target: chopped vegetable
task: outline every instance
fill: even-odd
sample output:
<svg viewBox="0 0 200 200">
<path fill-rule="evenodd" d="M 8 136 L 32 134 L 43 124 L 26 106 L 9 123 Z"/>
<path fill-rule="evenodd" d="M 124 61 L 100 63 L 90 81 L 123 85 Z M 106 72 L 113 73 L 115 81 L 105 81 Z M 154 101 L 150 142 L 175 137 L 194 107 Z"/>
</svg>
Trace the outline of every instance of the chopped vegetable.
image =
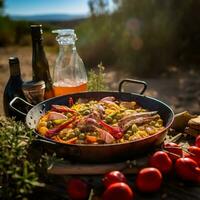
<svg viewBox="0 0 200 200">
<path fill-rule="evenodd" d="M 85 144 L 100 144 L 104 143 L 108 144 L 113 143 L 123 143 L 147 137 L 160 131 L 164 128 L 163 121 L 157 111 L 150 111 L 141 107 L 135 102 L 121 101 L 117 101 L 115 97 L 110 96 L 102 98 L 100 101 L 83 99 L 76 102 L 71 98 L 68 99 L 68 103 L 69 107 L 65 105 L 52 105 L 51 110 L 47 111 L 40 119 L 37 125 L 37 130 L 40 134 L 57 141 L 59 140 L 59 138 L 65 142 L 71 139 L 78 138 L 74 140 L 76 144 L 82 143 Z M 58 136 L 57 140 L 54 136 Z"/>
<path fill-rule="evenodd" d="M 108 131 L 114 138 L 118 139 L 122 138 L 123 135 L 121 129 L 118 127 L 113 127 L 107 124 L 103 121 L 101 120 L 99 123 L 102 127 Z"/>
<path fill-rule="evenodd" d="M 74 117 L 72 118 L 66 122 L 54 128 L 47 131 L 45 135 L 48 137 L 50 137 L 56 134 L 58 134 L 58 132 L 65 128 L 74 121 L 76 117 Z"/>
<path fill-rule="evenodd" d="M 91 136 L 87 135 L 86 138 L 87 142 L 90 143 L 95 143 L 97 141 L 97 137 L 95 136 Z"/>
<path fill-rule="evenodd" d="M 58 112 L 59 112 L 68 113 L 66 112 L 74 113 L 75 111 L 66 106 L 60 105 L 52 105 L 52 109 L 51 110 Z"/>
</svg>

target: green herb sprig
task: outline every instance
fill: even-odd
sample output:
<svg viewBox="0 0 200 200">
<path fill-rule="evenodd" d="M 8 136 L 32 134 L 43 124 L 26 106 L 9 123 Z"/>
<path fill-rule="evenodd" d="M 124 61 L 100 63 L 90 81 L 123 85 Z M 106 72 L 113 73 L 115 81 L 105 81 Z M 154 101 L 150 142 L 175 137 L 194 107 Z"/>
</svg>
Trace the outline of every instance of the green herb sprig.
<svg viewBox="0 0 200 200">
<path fill-rule="evenodd" d="M 97 67 L 98 67 L 98 70 L 96 71 L 92 69 L 89 71 L 88 76 L 88 90 L 91 91 L 103 91 L 108 90 L 108 87 L 106 86 L 105 77 L 105 68 L 102 64 L 101 62 Z"/>
</svg>

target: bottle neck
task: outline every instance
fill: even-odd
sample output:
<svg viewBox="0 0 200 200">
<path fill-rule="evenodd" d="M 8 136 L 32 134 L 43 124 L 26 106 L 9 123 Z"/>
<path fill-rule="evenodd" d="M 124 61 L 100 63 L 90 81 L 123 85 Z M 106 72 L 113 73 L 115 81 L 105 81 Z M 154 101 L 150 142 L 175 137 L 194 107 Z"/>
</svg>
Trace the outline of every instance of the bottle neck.
<svg viewBox="0 0 200 200">
<path fill-rule="evenodd" d="M 49 72 L 49 68 L 48 61 L 47 61 L 43 46 L 42 41 L 42 39 L 36 39 L 38 40 L 33 39 L 32 42 L 32 63 L 33 77 L 43 75 L 42 72 L 43 74 L 46 70 L 47 71 Z M 41 74 L 38 74 L 39 73 Z"/>
<path fill-rule="evenodd" d="M 76 47 L 75 44 L 67 44 L 63 45 L 59 45 L 59 49 L 60 53 L 72 53 L 76 51 Z"/>
<path fill-rule="evenodd" d="M 14 63 L 16 64 L 10 64 L 10 77 L 20 77 L 21 75 L 20 68 L 18 63 Z"/>
<path fill-rule="evenodd" d="M 32 39 L 33 51 L 34 54 L 36 50 L 37 51 L 43 51 L 43 45 L 42 41 L 44 40 L 40 39 Z"/>
</svg>

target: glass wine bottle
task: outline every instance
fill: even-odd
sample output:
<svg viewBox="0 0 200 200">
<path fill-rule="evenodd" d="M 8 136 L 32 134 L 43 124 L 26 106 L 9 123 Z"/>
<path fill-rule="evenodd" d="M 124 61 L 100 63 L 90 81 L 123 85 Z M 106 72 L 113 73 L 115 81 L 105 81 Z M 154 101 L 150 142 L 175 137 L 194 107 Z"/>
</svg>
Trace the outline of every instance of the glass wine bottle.
<svg viewBox="0 0 200 200">
<path fill-rule="evenodd" d="M 15 117 L 16 120 L 22 120 L 22 116 L 11 108 L 9 104 L 14 97 L 18 97 L 17 96 L 22 98 L 25 99 L 22 89 L 22 84 L 23 82 L 21 77 L 20 66 L 19 61 L 17 57 L 11 57 L 9 58 L 10 76 L 4 91 L 3 98 L 4 112 L 7 117 Z M 19 104 L 15 106 L 18 107 L 22 107 Z"/>
<path fill-rule="evenodd" d="M 45 81 L 45 91 L 44 98 L 46 99 L 50 98 L 54 96 L 52 85 L 52 81 L 49 69 L 49 65 L 44 50 L 42 40 L 43 42 L 42 31 L 42 25 L 31 25 L 32 46 L 32 73 L 33 81 L 41 81 L 41 80 Z"/>
</svg>

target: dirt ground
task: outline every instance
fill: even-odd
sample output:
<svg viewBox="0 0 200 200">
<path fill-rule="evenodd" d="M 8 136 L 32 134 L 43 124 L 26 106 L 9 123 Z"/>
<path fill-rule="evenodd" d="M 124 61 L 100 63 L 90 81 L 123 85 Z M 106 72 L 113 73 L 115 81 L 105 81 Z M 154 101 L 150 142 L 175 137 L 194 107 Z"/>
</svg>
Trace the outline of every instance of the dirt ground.
<svg viewBox="0 0 200 200">
<path fill-rule="evenodd" d="M 148 88 L 145 94 L 149 96 L 154 97 L 163 101 L 171 106 L 176 113 L 186 110 L 190 111 L 192 113 L 200 114 L 200 80 L 197 73 L 192 71 L 186 74 L 182 72 L 174 72 L 170 75 L 154 79 L 142 79 L 148 83 Z M 31 66 L 31 59 L 32 55 L 30 47 L 8 47 L 6 48 L 0 48 L 0 94 L 1 92 L 0 101 L 0 115 L 3 115 L 3 93 L 4 89 L 9 77 L 9 73 L 8 58 L 11 56 L 18 56 L 21 64 L 21 71 L 23 80 L 31 80 L 31 75 L 32 71 Z M 117 90 L 119 81 L 125 78 L 136 78 L 131 76 L 117 72 L 113 68 L 113 71 L 106 73 L 106 79 L 109 86 L 112 90 Z M 50 51 L 46 51 L 47 53 L 47 57 L 49 61 L 51 73 L 55 61 L 56 55 Z M 136 92 L 135 86 L 131 84 L 124 88 L 127 92 Z"/>
</svg>

